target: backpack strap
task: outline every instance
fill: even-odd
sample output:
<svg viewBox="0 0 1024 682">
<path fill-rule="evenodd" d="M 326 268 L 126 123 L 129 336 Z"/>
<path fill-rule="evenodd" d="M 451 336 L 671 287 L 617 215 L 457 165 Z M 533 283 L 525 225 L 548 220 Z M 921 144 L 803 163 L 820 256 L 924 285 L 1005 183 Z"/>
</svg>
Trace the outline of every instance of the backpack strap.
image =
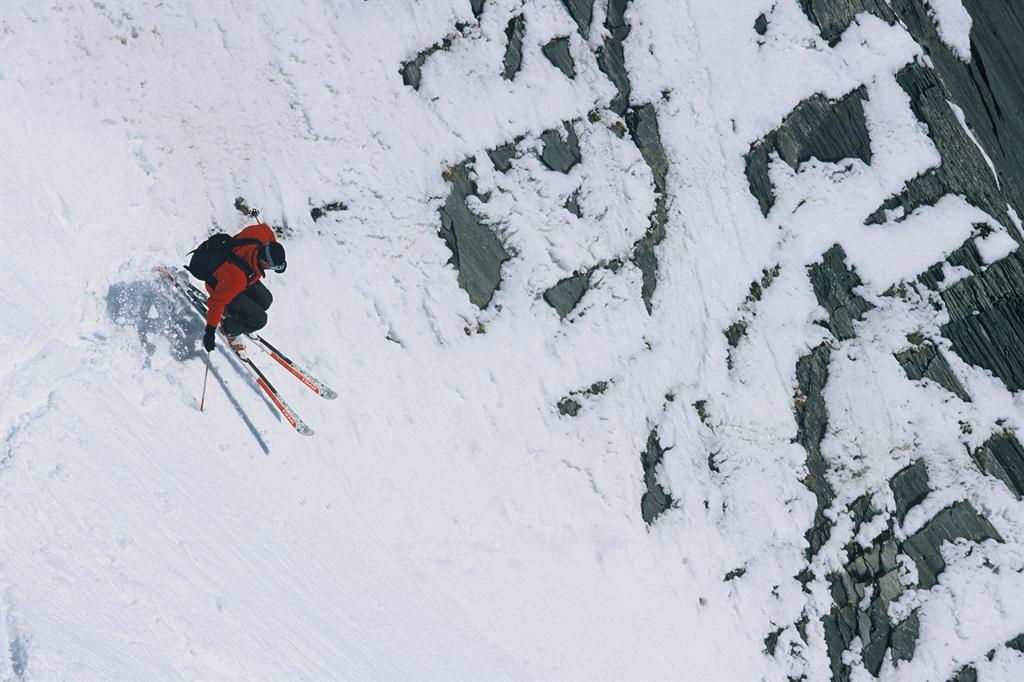
<svg viewBox="0 0 1024 682">
<path fill-rule="evenodd" d="M 232 250 L 228 257 L 231 262 L 241 269 L 246 276 L 247 281 L 252 280 L 255 274 L 251 266 L 234 252 L 234 249 L 241 246 L 254 245 L 262 246 L 263 242 L 257 239 L 251 238 L 244 238 L 242 239 L 232 239 Z"/>
</svg>

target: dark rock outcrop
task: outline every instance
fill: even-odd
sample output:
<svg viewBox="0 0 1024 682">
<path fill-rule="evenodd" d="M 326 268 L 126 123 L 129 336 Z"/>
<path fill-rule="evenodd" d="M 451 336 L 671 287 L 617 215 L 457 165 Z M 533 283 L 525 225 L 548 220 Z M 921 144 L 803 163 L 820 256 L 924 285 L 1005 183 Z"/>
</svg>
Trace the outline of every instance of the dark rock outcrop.
<svg viewBox="0 0 1024 682">
<path fill-rule="evenodd" d="M 856 272 L 846 266 L 845 251 L 837 244 L 823 254 L 822 261 L 811 265 L 808 269 L 811 282 L 818 302 L 828 312 L 828 320 L 823 324 L 839 341 L 855 337 L 854 322 L 862 319 L 864 314 L 874 307 L 853 291 L 862 284 Z"/>
<path fill-rule="evenodd" d="M 1019 249 L 993 264 L 985 265 L 972 238 L 948 256 L 944 262 L 954 267 L 967 269 L 972 275 L 943 288 L 943 263 L 938 263 L 919 276 L 919 281 L 933 290 L 938 290 L 951 320 L 940 328 L 943 335 L 950 340 L 952 350 L 966 362 L 989 370 L 1004 382 L 1009 391 L 1020 391 L 1024 386 L 1024 253 Z"/>
<path fill-rule="evenodd" d="M 546 58 L 566 76 L 570 79 L 575 79 L 575 65 L 569 49 L 569 39 L 566 37 L 560 37 L 552 40 L 543 46 L 542 51 Z"/>
<path fill-rule="evenodd" d="M 507 42 L 503 61 L 504 69 L 501 76 L 507 80 L 512 80 L 521 68 L 522 58 L 522 44 L 525 31 L 525 16 L 521 14 L 513 17 L 508 23 L 505 32 Z"/>
<path fill-rule="evenodd" d="M 593 7 L 594 0 L 562 0 L 563 4 L 572 18 L 577 23 L 579 31 L 584 40 L 588 39 L 592 21 Z"/>
<path fill-rule="evenodd" d="M 609 385 L 609 381 L 598 381 L 585 389 L 574 391 L 559 401 L 556 406 L 560 414 L 564 416 L 577 416 L 582 406 L 581 402 L 599 395 L 604 394 Z"/>
<path fill-rule="evenodd" d="M 849 158 L 859 158 L 869 165 L 871 161 L 870 139 L 864 114 L 862 101 L 868 97 L 863 86 L 836 100 L 830 100 L 821 95 L 815 95 L 799 104 L 785 118 L 779 127 L 754 144 L 745 156 L 746 172 L 750 191 L 758 201 L 763 215 L 767 216 L 775 200 L 774 190 L 770 181 L 768 170 L 771 152 L 776 152 L 794 171 L 812 157 L 824 162 L 836 162 Z"/>
<path fill-rule="evenodd" d="M 828 465 L 821 452 L 820 446 L 825 434 L 827 425 L 827 410 L 823 392 L 828 379 L 828 367 L 831 356 L 831 346 L 822 343 L 797 362 L 796 369 L 797 389 L 794 406 L 798 430 L 796 440 L 804 449 L 807 454 L 806 466 L 808 473 L 804 480 L 805 486 L 815 494 L 817 505 L 813 525 L 805 535 L 809 543 L 806 552 L 808 560 L 816 554 L 831 532 L 832 521 L 823 514 L 831 505 L 836 495 L 826 476 Z"/>
<path fill-rule="evenodd" d="M 888 483 L 894 495 L 896 506 L 896 520 L 902 524 L 907 512 L 922 501 L 930 491 L 928 484 L 928 475 L 923 459 L 918 461 L 896 473 Z"/>
<path fill-rule="evenodd" d="M 545 131 L 541 136 L 543 144 L 543 149 L 540 157 L 543 164 L 552 170 L 568 174 L 572 168 L 581 161 L 578 139 L 572 122 L 567 121 L 563 123 L 565 134 L 564 138 L 557 129 Z"/>
<path fill-rule="evenodd" d="M 1002 432 L 994 435 L 973 453 L 974 458 L 980 469 L 984 472 L 1002 480 L 1013 493 L 1019 498 L 1024 497 L 1024 448 L 1016 437 L 1008 432 Z"/>
<path fill-rule="evenodd" d="M 930 343 L 922 343 L 895 354 L 897 360 L 903 368 L 910 380 L 930 379 L 952 393 L 965 402 L 971 402 L 971 399 L 940 350 Z"/>
<path fill-rule="evenodd" d="M 625 67 L 623 44 L 631 29 L 625 21 L 624 12 L 630 0 L 609 0 L 605 24 L 607 34 L 603 41 L 603 46 L 597 50 L 598 66 L 615 86 L 617 93 L 610 104 L 609 109 L 620 116 L 624 116 L 628 107 L 631 90 L 628 74 Z"/>
<path fill-rule="evenodd" d="M 904 542 L 901 548 L 903 552 L 912 558 L 918 568 L 918 582 L 921 588 L 928 589 L 934 586 L 946 565 L 941 555 L 940 548 L 943 542 L 962 538 L 976 542 L 992 539 L 1002 543 L 1002 538 L 986 519 L 978 514 L 969 502 L 959 502 L 940 512 L 920 530 Z"/>
<path fill-rule="evenodd" d="M 441 224 L 440 233 L 452 254 L 449 262 L 458 270 L 458 283 L 468 294 L 471 301 L 481 309 L 488 305 L 501 280 L 501 265 L 510 257 L 493 230 L 482 222 L 469 208 L 466 202 L 467 197 L 477 194 L 477 187 L 470 177 L 467 162 L 463 162 L 445 172 L 445 179 L 451 182 L 452 189 L 440 211 Z"/>
<path fill-rule="evenodd" d="M 661 445 L 656 431 L 652 430 L 649 435 L 646 448 L 641 454 L 644 476 L 644 480 L 647 490 L 641 498 L 641 514 L 645 523 L 650 524 L 654 522 L 658 516 L 671 507 L 673 500 L 672 496 L 656 480 L 656 468 L 661 462 L 666 451 Z"/>
<path fill-rule="evenodd" d="M 555 285 L 544 292 L 543 299 L 558 312 L 560 318 L 564 319 L 575 307 L 587 291 L 590 275 L 590 271 L 576 273 L 561 280 Z"/>
</svg>

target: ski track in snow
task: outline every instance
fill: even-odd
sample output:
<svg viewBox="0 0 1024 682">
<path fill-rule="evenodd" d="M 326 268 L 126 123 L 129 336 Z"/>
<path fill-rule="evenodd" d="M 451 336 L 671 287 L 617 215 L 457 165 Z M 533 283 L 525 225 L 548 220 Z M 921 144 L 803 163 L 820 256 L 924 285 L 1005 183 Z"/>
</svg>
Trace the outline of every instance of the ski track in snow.
<svg viewBox="0 0 1024 682">
<path fill-rule="evenodd" d="M 921 209 L 898 224 L 863 225 L 866 214 L 939 159 L 893 75 L 922 51 L 903 30 L 864 14 L 835 48 L 825 48 L 795 2 L 630 3 L 625 51 L 635 103 L 653 102 L 669 163 L 669 218 L 651 316 L 640 299 L 640 270 L 602 271 L 564 323 L 540 295 L 575 270 L 629 254 L 654 207 L 653 178 L 635 146 L 586 114 L 605 108 L 616 92 L 593 58 L 605 15 L 597 6 L 588 46 L 559 0 L 488 0 L 478 26 L 466 1 L 415 4 L 7 3 L 2 14 L 1 286 L 0 623 L 3 679 L 781 679 L 800 672 L 824 680 L 828 667 L 820 621 L 811 621 L 806 670 L 764 651 L 767 632 L 830 608 L 824 574 L 844 561 L 841 523 L 819 558 L 808 596 L 797 581 L 815 508 L 793 415 L 794 363 L 828 336 L 805 268 L 839 242 L 873 305 L 851 340 L 833 343 L 826 451 L 840 504 L 886 488 L 892 474 L 922 456 L 938 488 L 904 523 L 908 534 L 954 500 L 971 499 L 1007 542 L 955 558 L 923 602 L 921 640 L 910 664 L 883 667 L 882 680 L 941 679 L 1022 630 L 1020 584 L 979 569 L 984 560 L 1020 573 L 1024 510 L 1000 481 L 981 474 L 965 454 L 960 423 L 974 424 L 973 449 L 1000 423 L 1024 431 L 1024 404 L 990 374 L 945 354 L 974 400 L 966 404 L 929 381 L 911 382 L 893 357 L 916 330 L 938 339 L 942 315 L 920 302 L 880 296 L 890 286 L 940 260 L 991 218 L 956 196 Z M 215 355 L 205 414 L 197 411 L 204 364 L 195 350 L 203 325 L 152 272 L 157 263 L 175 264 L 214 227 L 231 232 L 245 224 L 231 204 L 238 195 L 287 228 L 289 271 L 267 277 L 275 298 L 265 336 L 339 392 L 337 401 L 320 400 L 257 352 L 253 358 L 318 435 L 295 436 L 222 354 Z M 765 220 L 747 188 L 742 155 L 811 93 L 839 97 L 864 84 L 873 160 L 770 166 L 777 202 Z M 438 229 L 445 168 L 470 157 L 484 202 L 472 206 L 514 251 L 491 306 L 480 312 L 459 287 Z M 644 484 L 640 454 L 653 428 L 667 451 L 656 475 L 676 503 L 648 528 L 639 516 Z M 540 133 L 576 119 L 583 161 L 567 175 L 547 170 L 530 151 Z M 505 26 L 519 11 L 527 15 L 522 69 L 511 82 L 501 78 Z M 419 92 L 401 84 L 400 64 L 448 34 L 453 45 L 427 59 Z M 567 35 L 578 76 L 569 81 L 542 56 L 541 45 Z M 600 380 L 610 383 L 572 418 L 557 414 L 557 401 Z M 525 134 L 509 173 L 495 171 L 484 151 Z M 779 273 L 758 303 L 745 302 L 751 284 L 776 265 Z M 1015 675 L 1024 664 L 1007 649 L 990 666 Z M 747 335 L 731 350 L 722 331 L 743 316 Z M 348 208 L 312 222 L 309 209 L 337 200 Z M 772 30 L 761 41 L 750 26 L 760 12 L 771 12 Z M 561 208 L 578 188 L 584 220 Z M 1013 249 L 997 237 L 985 247 L 995 256 Z M 692 406 L 705 400 L 707 423 Z"/>
</svg>

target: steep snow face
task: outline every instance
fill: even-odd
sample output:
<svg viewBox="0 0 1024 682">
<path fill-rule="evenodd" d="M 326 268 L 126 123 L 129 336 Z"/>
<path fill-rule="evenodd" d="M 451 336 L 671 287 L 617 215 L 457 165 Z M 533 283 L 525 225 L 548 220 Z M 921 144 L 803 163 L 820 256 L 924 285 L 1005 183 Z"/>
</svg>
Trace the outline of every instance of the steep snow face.
<svg viewBox="0 0 1024 682">
<path fill-rule="evenodd" d="M 1005 680 L 1023 676 L 1024 467 L 1020 303 L 1021 173 L 956 83 L 944 85 L 938 32 L 965 59 L 984 10 L 934 2 L 853 3 L 842 0 L 647 3 L 622 0 L 439 0 L 428 3 L 5 3 L 0 41 L 0 374 L 3 384 L 0 465 L 0 668 L 3 679 L 786 679 L 945 679 L 965 671 Z M 206 234 L 246 224 L 235 205 L 257 206 L 288 249 L 289 271 L 266 281 L 276 297 L 264 335 L 333 386 L 340 398 L 323 402 L 259 353 L 252 356 L 317 434 L 306 439 L 290 431 L 230 357 L 212 354 L 205 413 L 198 410 L 207 354 L 197 350 L 203 322 L 152 271 L 158 263 L 177 265 Z M 1015 91 L 1001 83 L 978 102 Z"/>
</svg>

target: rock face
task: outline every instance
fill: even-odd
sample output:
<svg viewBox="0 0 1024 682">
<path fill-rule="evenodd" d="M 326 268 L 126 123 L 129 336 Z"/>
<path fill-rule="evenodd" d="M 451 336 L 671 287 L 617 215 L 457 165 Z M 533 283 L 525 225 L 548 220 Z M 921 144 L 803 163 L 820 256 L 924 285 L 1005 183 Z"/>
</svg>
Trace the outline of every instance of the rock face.
<svg viewBox="0 0 1024 682">
<path fill-rule="evenodd" d="M 451 182 L 452 189 L 445 203 L 440 210 L 441 227 L 439 232 L 452 253 L 449 262 L 458 270 L 458 283 L 468 294 L 471 301 L 480 308 L 486 308 L 501 280 L 501 265 L 511 257 L 491 228 L 484 224 L 469 208 L 466 199 L 477 194 L 476 184 L 470 179 L 467 163 L 463 162 L 449 170 L 445 177 Z"/>
<path fill-rule="evenodd" d="M 565 37 L 554 39 L 542 47 L 542 52 L 549 61 L 570 79 L 575 79 L 575 65 L 569 49 L 569 39 Z"/>
<path fill-rule="evenodd" d="M 854 289 L 861 285 L 861 280 L 845 263 L 845 253 L 837 243 L 823 255 L 822 261 L 809 267 L 810 280 L 819 303 L 828 312 L 828 320 L 825 325 L 839 341 L 855 337 L 854 322 L 861 319 L 865 313 L 873 307 L 860 296 L 854 293 Z"/>
<path fill-rule="evenodd" d="M 505 31 L 507 42 L 503 61 L 504 69 L 501 76 L 507 80 L 512 80 L 521 68 L 522 60 L 522 43 L 526 28 L 524 15 L 520 14 L 510 19 Z"/>
<path fill-rule="evenodd" d="M 563 122 L 563 132 L 556 129 L 546 131 L 540 136 L 543 143 L 543 150 L 541 154 L 541 160 L 549 169 L 563 173 L 569 173 L 572 168 L 581 161 L 578 138 L 572 123 Z"/>
<path fill-rule="evenodd" d="M 871 159 L 870 139 L 864 115 L 862 102 L 866 97 L 866 90 L 862 87 L 837 100 L 830 100 L 818 94 L 801 103 L 786 117 L 778 128 L 753 145 L 745 157 L 747 178 L 751 192 L 756 198 L 765 217 L 776 199 L 768 174 L 770 155 L 774 152 L 795 170 L 812 157 L 825 162 L 836 162 L 849 158 L 859 158 L 870 165 Z"/>
<path fill-rule="evenodd" d="M 970 402 L 971 399 L 966 390 L 953 372 L 948 362 L 939 350 L 933 345 L 929 343 L 923 343 L 896 354 L 896 358 L 904 369 L 909 379 L 913 380 L 930 379 L 949 391 L 965 402 Z"/>
<path fill-rule="evenodd" d="M 1024 390 L 1024 254 L 1019 250 L 990 265 L 984 265 L 973 241 L 969 241 L 945 260 L 948 264 L 965 268 L 973 274 L 941 290 L 941 297 L 951 320 L 942 327 L 942 334 L 952 342 L 952 350 L 968 363 L 987 369 L 1003 381 L 1009 391 Z M 921 278 L 926 284 L 939 285 L 933 268 Z"/>
<path fill-rule="evenodd" d="M 661 445 L 656 431 L 651 431 L 648 439 L 646 448 L 641 454 L 646 491 L 641 498 L 641 515 L 645 523 L 650 524 L 654 522 L 658 516 L 671 507 L 673 500 L 672 495 L 665 491 L 656 478 L 656 468 L 661 462 L 666 451 Z"/>
</svg>

